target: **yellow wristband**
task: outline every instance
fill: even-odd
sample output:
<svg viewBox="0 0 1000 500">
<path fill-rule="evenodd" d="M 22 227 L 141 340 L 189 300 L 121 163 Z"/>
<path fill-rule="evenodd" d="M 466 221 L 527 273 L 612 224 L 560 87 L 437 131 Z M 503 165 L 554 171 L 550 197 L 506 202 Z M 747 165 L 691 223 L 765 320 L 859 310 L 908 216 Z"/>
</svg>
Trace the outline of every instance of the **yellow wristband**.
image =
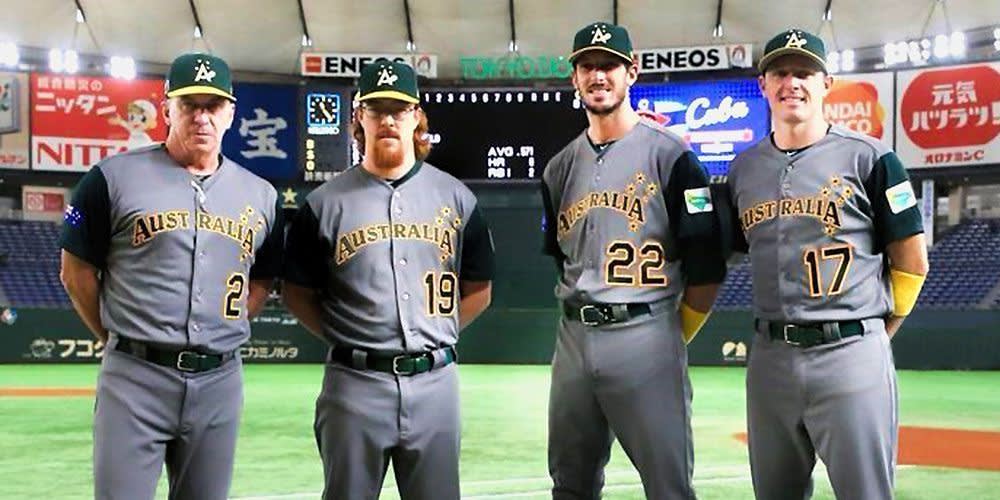
<svg viewBox="0 0 1000 500">
<path fill-rule="evenodd" d="M 912 310 L 915 305 L 921 289 L 926 277 L 921 275 L 917 275 L 890 268 L 890 279 L 894 304 L 893 316 L 902 317 L 907 316 Z"/>
<path fill-rule="evenodd" d="M 701 328 L 706 322 L 710 312 L 700 312 L 693 309 L 682 301 L 679 310 L 683 338 L 686 344 L 690 342 L 697 334 Z"/>
</svg>

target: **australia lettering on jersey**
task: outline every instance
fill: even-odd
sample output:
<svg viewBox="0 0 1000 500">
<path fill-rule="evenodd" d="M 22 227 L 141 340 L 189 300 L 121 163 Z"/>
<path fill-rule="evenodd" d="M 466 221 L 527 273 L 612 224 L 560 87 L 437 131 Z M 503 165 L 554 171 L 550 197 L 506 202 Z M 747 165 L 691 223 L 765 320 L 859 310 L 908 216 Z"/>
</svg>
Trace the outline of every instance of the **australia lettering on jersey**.
<svg viewBox="0 0 1000 500">
<path fill-rule="evenodd" d="M 136 248 L 146 244 L 160 233 L 190 229 L 193 221 L 198 230 L 213 232 L 225 236 L 239 244 L 242 250 L 241 255 L 242 260 L 253 254 L 256 234 L 262 230 L 265 220 L 259 216 L 253 226 L 248 221 L 255 211 L 248 205 L 240 215 L 239 220 L 223 216 L 200 211 L 195 213 L 194 218 L 188 210 L 174 210 L 141 215 L 134 218 L 132 244 Z"/>
<path fill-rule="evenodd" d="M 384 223 L 365 226 L 348 232 L 338 237 L 335 253 L 336 264 L 340 265 L 348 261 L 355 256 L 366 246 L 379 242 L 391 240 L 410 240 L 421 241 L 434 244 L 441 251 L 441 260 L 445 261 L 454 255 L 455 235 L 462 224 L 461 218 L 453 214 L 453 210 L 449 207 L 442 207 L 433 223 Z"/>
<path fill-rule="evenodd" d="M 823 223 L 826 234 L 833 235 L 841 226 L 841 219 L 840 209 L 854 194 L 854 189 L 845 183 L 838 177 L 834 175 L 829 181 L 829 185 L 823 186 L 817 195 L 794 198 L 784 198 L 777 200 L 767 200 L 755 204 L 741 213 L 741 225 L 745 233 L 758 224 L 779 217 L 787 217 L 804 216 L 816 218 Z"/>
<path fill-rule="evenodd" d="M 558 215 L 557 237 L 561 239 L 591 210 L 599 208 L 608 208 L 625 216 L 629 221 L 629 227 L 632 232 L 637 231 L 640 225 L 645 223 L 644 205 L 648 202 L 649 198 L 657 193 L 658 187 L 656 183 L 648 182 L 643 173 L 639 172 L 635 175 L 635 180 L 631 182 L 621 191 L 595 191 L 587 193 L 564 209 Z"/>
<path fill-rule="evenodd" d="M 741 215 L 741 224 L 745 232 L 763 222 L 779 217 L 808 216 L 818 219 L 828 226 L 839 228 L 841 224 L 841 219 L 838 206 L 835 200 L 820 196 L 814 197 L 788 198 L 777 200 L 770 200 L 759 203 L 743 211 Z"/>
</svg>

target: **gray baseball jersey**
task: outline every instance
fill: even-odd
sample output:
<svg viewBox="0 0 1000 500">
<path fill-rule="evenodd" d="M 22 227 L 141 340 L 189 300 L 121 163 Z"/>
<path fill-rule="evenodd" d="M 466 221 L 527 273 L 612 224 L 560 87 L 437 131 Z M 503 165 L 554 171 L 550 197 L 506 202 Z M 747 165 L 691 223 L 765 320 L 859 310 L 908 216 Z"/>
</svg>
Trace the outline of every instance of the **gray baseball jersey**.
<svg viewBox="0 0 1000 500">
<path fill-rule="evenodd" d="M 489 231 L 472 192 L 458 180 L 428 164 L 417 162 L 403 178 L 388 183 L 357 165 L 312 191 L 290 228 L 286 249 L 285 280 L 319 291 L 322 314 L 322 334 L 335 348 L 351 348 L 374 356 L 429 352 L 456 344 L 459 334 L 460 282 L 493 280 L 493 247 Z M 322 391 L 317 401 L 315 430 L 326 477 L 325 498 L 376 498 L 391 456 L 403 498 L 459 498 L 458 463 L 459 441 L 457 375 L 454 365 L 412 376 L 362 370 L 332 362 L 327 364 Z"/>
<path fill-rule="evenodd" d="M 174 350 L 186 349 L 206 353 L 233 353 L 250 334 L 246 300 L 250 280 L 276 278 L 280 270 L 281 230 L 275 188 L 222 156 L 218 169 L 206 179 L 198 179 L 169 157 L 163 144 L 115 155 L 97 164 L 82 178 L 67 210 L 60 243 L 63 249 L 99 269 L 101 321 L 110 334 L 98 384 L 94 432 L 95 490 L 97 498 L 152 498 L 162 464 L 167 461 L 172 497 L 226 498 L 242 402 L 242 374 L 238 357 L 214 370 L 193 374 L 154 364 L 115 350 L 122 342 Z"/>
<path fill-rule="evenodd" d="M 731 165 L 727 182 L 731 193 L 733 228 L 737 250 L 749 251 L 753 282 L 753 304 L 758 328 L 748 366 L 748 418 L 753 479 L 758 498 L 803 498 L 812 493 L 811 473 L 817 453 L 824 460 L 838 498 L 891 498 L 897 426 L 896 383 L 891 351 L 883 320 L 892 309 L 884 250 L 887 244 L 923 231 L 920 215 L 907 173 L 895 154 L 877 140 L 833 125 L 823 139 L 800 151 L 781 151 L 768 139 L 739 155 Z M 787 324 L 818 324 L 825 333 L 853 322 L 862 334 L 803 348 L 772 337 Z"/>
<path fill-rule="evenodd" d="M 653 313 L 606 326 L 586 326 L 573 316 L 561 318 L 554 358 L 549 410 L 549 467 L 554 483 L 553 498 L 589 498 L 599 496 L 613 435 L 618 438 L 641 474 L 647 498 L 692 498 L 693 450 L 690 423 L 691 392 L 678 313 L 678 298 L 686 286 L 722 282 L 725 268 L 716 235 L 718 227 L 704 169 L 682 140 L 662 127 L 643 120 L 616 143 L 594 146 L 584 132 L 551 160 L 544 173 L 542 189 L 545 208 L 545 250 L 556 259 L 560 273 L 554 294 L 563 302 L 570 305 L 638 303 L 649 305 Z"/>
</svg>

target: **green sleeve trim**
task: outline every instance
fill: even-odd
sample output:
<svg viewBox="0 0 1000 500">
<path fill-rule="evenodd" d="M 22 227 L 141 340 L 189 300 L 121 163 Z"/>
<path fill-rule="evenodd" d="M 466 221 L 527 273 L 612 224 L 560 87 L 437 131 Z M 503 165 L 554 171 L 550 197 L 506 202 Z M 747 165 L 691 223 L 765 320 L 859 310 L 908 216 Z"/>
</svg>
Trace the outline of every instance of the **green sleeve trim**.
<svg viewBox="0 0 1000 500">
<path fill-rule="evenodd" d="M 714 207 L 701 212 L 708 207 L 698 202 L 689 203 L 686 197 L 708 187 L 710 182 L 707 173 L 693 152 L 687 151 L 676 159 L 669 177 L 668 183 L 663 192 L 669 219 L 676 239 L 680 240 L 695 237 L 703 237 L 714 232 L 716 228 L 716 217 Z M 708 196 L 708 192 L 698 194 Z"/>
<path fill-rule="evenodd" d="M 495 273 L 495 256 L 492 236 L 486 220 L 477 205 L 473 211 L 463 231 L 463 240 L 461 266 L 458 278 L 463 281 L 492 281 Z"/>
<path fill-rule="evenodd" d="M 868 179 L 864 184 L 871 204 L 871 213 L 875 228 L 875 249 L 881 252 L 888 244 L 923 232 L 922 216 L 911 186 L 904 184 L 910 182 L 906 169 L 893 151 L 885 154 L 877 160 Z"/>
<path fill-rule="evenodd" d="M 272 279 L 281 276 L 282 254 L 284 243 L 284 217 L 282 205 L 280 198 L 276 197 L 274 222 L 264 242 L 255 255 L 254 263 L 250 270 L 250 279 Z"/>
<path fill-rule="evenodd" d="M 289 227 L 284 255 L 283 273 L 283 279 L 294 284 L 315 289 L 322 289 L 326 284 L 329 274 L 327 257 L 330 253 L 331 245 L 321 236 L 319 222 L 310 205 L 307 201 L 298 211 Z"/>
<path fill-rule="evenodd" d="M 95 166 L 82 177 L 76 187 L 71 202 L 65 212 L 59 242 L 61 248 L 101 270 L 106 269 L 111 237 L 111 215 L 109 194 L 106 179 L 99 167 Z"/>
</svg>

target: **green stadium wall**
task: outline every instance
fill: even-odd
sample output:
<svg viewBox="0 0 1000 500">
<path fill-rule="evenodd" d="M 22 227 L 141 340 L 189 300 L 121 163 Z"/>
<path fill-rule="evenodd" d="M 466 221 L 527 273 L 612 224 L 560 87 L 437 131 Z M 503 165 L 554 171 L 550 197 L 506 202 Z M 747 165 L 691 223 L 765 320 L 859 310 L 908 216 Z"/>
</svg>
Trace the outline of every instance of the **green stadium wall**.
<svg viewBox="0 0 1000 500">
<path fill-rule="evenodd" d="M 471 363 L 545 364 L 551 360 L 558 314 L 553 294 L 556 271 L 551 259 L 541 254 L 541 204 L 537 184 L 496 184 L 473 186 L 493 230 L 497 259 L 492 306 L 463 333 L 459 348 L 461 361 Z M 917 369 L 1000 369 L 1000 311 L 918 311 L 908 319 L 901 333 L 893 342 L 897 367 Z M 42 310 L 20 309 L 17 322 L 9 326 L 0 323 L 0 363 L 95 362 L 101 350 L 71 310 Z M 274 363 L 287 362 L 309 363 L 323 361 L 325 354 L 324 343 L 307 334 L 283 309 L 269 309 L 253 322 L 253 338 L 241 351 L 248 362 Z M 750 346 L 752 318 L 749 312 L 718 311 L 713 314 L 705 328 L 689 347 L 690 363 L 700 365 L 743 365 Z"/>
</svg>

